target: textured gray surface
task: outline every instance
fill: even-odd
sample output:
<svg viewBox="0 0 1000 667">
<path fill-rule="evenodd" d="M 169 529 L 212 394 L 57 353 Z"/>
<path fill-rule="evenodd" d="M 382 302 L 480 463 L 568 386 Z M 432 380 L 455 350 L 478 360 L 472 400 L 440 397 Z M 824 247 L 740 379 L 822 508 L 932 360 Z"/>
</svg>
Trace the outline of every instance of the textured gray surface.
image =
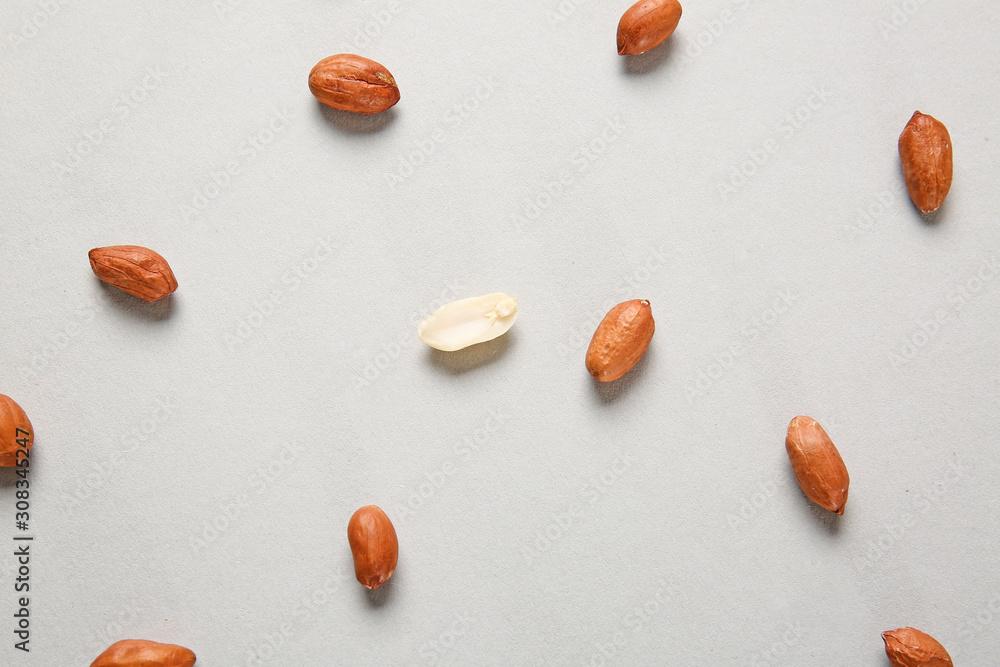
<svg viewBox="0 0 1000 667">
<path fill-rule="evenodd" d="M 32 653 L 13 650 L 13 550 L 0 549 L 0 664 L 83 666 L 114 640 L 140 637 L 190 646 L 203 666 L 367 664 L 887 665 L 878 632 L 909 624 L 936 636 L 962 665 L 990 665 L 1000 649 L 1000 456 L 997 452 L 998 341 L 1000 9 L 986 1 L 691 1 L 669 46 L 628 63 L 614 53 L 615 24 L 628 3 L 540 0 L 497 3 L 415 0 L 102 2 L 36 0 L 0 6 L 0 249 L 0 390 L 23 405 L 38 432 L 32 466 Z M 915 108 L 943 120 L 955 143 L 956 183 L 935 224 L 925 224 L 903 193 L 895 140 Z M 306 76 L 316 60 L 344 50 L 372 57 L 396 75 L 403 100 L 382 118 L 356 118 L 322 109 L 307 91 Z M 415 324 L 438 302 L 496 291 L 518 297 L 522 315 L 508 336 L 464 353 L 434 353 L 415 340 Z M 853 478 L 846 515 L 837 521 L 811 505 L 796 487 L 782 443 L 788 421 L 798 413 L 819 419 L 840 449 Z M 596 388 L 582 367 L 586 344 L 599 318 L 618 300 L 651 300 L 658 329 L 647 357 L 618 387 Z M 87 249 L 110 244 L 145 244 L 169 259 L 181 286 L 169 303 L 146 306 L 101 285 L 87 267 Z M 398 572 L 371 598 L 353 579 L 345 526 L 354 509 L 369 502 L 383 506 L 395 523 L 401 547 Z M 0 541 L 13 537 L 13 478 L 0 484 Z"/>
</svg>

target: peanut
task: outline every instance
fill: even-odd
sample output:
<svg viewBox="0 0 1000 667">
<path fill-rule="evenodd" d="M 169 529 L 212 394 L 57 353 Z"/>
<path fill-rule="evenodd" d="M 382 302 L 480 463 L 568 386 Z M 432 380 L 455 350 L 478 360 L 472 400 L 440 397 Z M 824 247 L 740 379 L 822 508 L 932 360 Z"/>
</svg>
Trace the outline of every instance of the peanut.
<svg viewBox="0 0 1000 667">
<path fill-rule="evenodd" d="M 916 207 L 924 214 L 934 213 L 941 206 L 951 187 L 953 175 L 953 159 L 950 135 L 944 124 L 931 116 L 916 111 L 907 124 L 899 138 L 899 150 L 904 177 L 910 197 Z"/>
<path fill-rule="evenodd" d="M 600 382 L 610 382 L 618 379 L 627 373 L 645 353 L 654 334 L 655 326 L 649 301 L 636 299 L 621 303 L 610 310 L 599 325 L 593 336 L 586 355 L 586 366 L 591 375 Z"/>
<path fill-rule="evenodd" d="M 418 336 L 421 341 L 436 349 L 444 351 L 453 351 L 494 339 L 506 333 L 514 323 L 517 317 L 517 300 L 502 293 L 494 293 L 482 296 L 464 299 L 449 303 L 439 308 L 418 326 Z"/>
<path fill-rule="evenodd" d="M 939 642 L 929 635 L 913 628 L 906 627 L 882 633 L 886 654 L 894 667 L 953 667 L 953 662 L 947 651 Z"/>
<path fill-rule="evenodd" d="M 624 13 L 619 22 L 617 34 L 617 46 L 619 55 L 635 55 L 644 53 L 654 48 L 666 40 L 674 32 L 681 18 L 682 8 L 678 0 L 639 0 Z"/>
<path fill-rule="evenodd" d="M 196 661 L 196 655 L 188 649 L 177 645 L 159 643 L 146 640 L 138 640 L 131 639 L 115 642 L 91 663 L 91 667 L 192 667 Z"/>
<path fill-rule="evenodd" d="M 848 493 L 849 477 L 847 469 L 836 447 L 820 424 L 811 418 L 804 416 L 796 416 L 789 425 L 786 440 L 786 449 L 796 478 L 802 490 L 808 498 L 825 509 L 840 515 L 844 512 Z"/>
<path fill-rule="evenodd" d="M 169 266 L 164 258 L 152 250 L 140 246 L 122 245 L 90 249 L 89 257 L 92 270 L 102 281 L 149 302 L 157 300 L 177 290 L 177 282 Z"/>
<path fill-rule="evenodd" d="M 389 580 L 396 568 L 398 557 L 398 541 L 393 525 L 386 514 L 378 506 L 370 505 L 359 508 L 352 516 L 348 526 L 348 538 L 354 561 L 356 577 L 360 583 L 370 590 L 374 590 Z"/>
<path fill-rule="evenodd" d="M 33 444 L 33 431 L 30 421 L 21 407 L 12 399 L 7 396 L 0 394 L 0 467 L 11 467 L 16 465 L 19 458 L 17 454 L 18 450 L 30 450 Z"/>
<path fill-rule="evenodd" d="M 379 63 L 363 57 L 351 54 L 338 54 L 326 58 L 318 62 L 310 72 L 308 82 L 310 90 L 315 97 L 326 106 L 336 109 L 365 114 L 373 114 L 381 112 L 391 107 L 398 102 L 400 95 L 396 82 L 388 70 Z"/>
</svg>

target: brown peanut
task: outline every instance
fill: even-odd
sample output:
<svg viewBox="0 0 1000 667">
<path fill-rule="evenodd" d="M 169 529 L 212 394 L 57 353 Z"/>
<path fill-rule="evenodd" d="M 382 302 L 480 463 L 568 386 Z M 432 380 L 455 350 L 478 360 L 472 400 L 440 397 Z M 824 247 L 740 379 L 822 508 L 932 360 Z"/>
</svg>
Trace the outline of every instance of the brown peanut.
<svg viewBox="0 0 1000 667">
<path fill-rule="evenodd" d="M 154 251 L 140 246 L 122 245 L 91 249 L 89 253 L 90 264 L 94 274 L 103 281 L 145 301 L 150 302 L 157 300 L 177 290 L 177 281 L 165 259 Z"/>
<path fill-rule="evenodd" d="M 315 97 L 325 105 L 335 109 L 365 114 L 373 114 L 381 112 L 393 106 L 401 98 L 395 79 L 383 65 L 366 58 L 351 54 L 338 54 L 326 58 L 318 62 L 310 72 L 308 81 L 310 90 Z"/>
<path fill-rule="evenodd" d="M 0 467 L 11 467 L 16 465 L 17 461 L 25 457 L 17 455 L 18 450 L 30 450 L 33 444 L 33 430 L 30 422 L 25 412 L 14 400 L 7 396 L 0 394 Z"/>
<path fill-rule="evenodd" d="M 953 176 L 953 158 L 950 134 L 944 124 L 931 116 L 916 111 L 907 124 L 899 138 L 899 150 L 904 177 L 910 197 L 916 207 L 924 214 L 934 213 L 941 206 L 951 187 Z"/>
<path fill-rule="evenodd" d="M 621 303 L 610 310 L 599 325 L 593 336 L 586 355 L 586 366 L 591 375 L 600 382 L 610 382 L 618 379 L 627 373 L 645 353 L 654 334 L 655 326 L 649 301 L 636 299 Z"/>
<path fill-rule="evenodd" d="M 619 22 L 617 34 L 617 46 L 619 55 L 635 55 L 644 53 L 654 48 L 666 40 L 674 32 L 681 18 L 682 8 L 678 0 L 639 0 L 624 13 Z"/>
<path fill-rule="evenodd" d="M 398 557 L 398 540 L 393 526 L 387 515 L 378 506 L 370 505 L 358 509 L 350 519 L 348 527 L 348 538 L 354 561 L 356 577 L 360 583 L 370 590 L 374 590 L 389 580 L 396 568 Z"/>
<path fill-rule="evenodd" d="M 188 649 L 177 645 L 159 643 L 151 641 L 130 639 L 115 642 L 91 663 L 91 667 L 192 667 L 196 661 L 196 655 Z"/>
<path fill-rule="evenodd" d="M 939 642 L 929 635 L 913 628 L 906 627 L 882 633 L 886 654 L 894 667 L 953 667 L 953 662 L 947 651 Z"/>
<path fill-rule="evenodd" d="M 824 508 L 839 515 L 843 514 L 848 494 L 849 478 L 847 469 L 837 449 L 821 425 L 812 418 L 805 416 L 797 416 L 789 424 L 786 440 L 786 449 L 796 478 L 802 490 L 809 499 Z"/>
</svg>

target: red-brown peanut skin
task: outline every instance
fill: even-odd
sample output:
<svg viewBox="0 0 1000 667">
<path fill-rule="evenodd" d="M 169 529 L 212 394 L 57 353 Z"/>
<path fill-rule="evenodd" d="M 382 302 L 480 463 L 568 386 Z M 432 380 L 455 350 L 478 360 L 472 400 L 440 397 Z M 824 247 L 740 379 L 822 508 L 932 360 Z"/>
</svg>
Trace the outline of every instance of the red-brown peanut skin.
<svg viewBox="0 0 1000 667">
<path fill-rule="evenodd" d="M 681 18 L 682 8 L 678 0 L 641 0 L 633 5 L 623 14 L 618 25 L 617 38 L 618 54 L 623 55 L 636 55 L 644 53 L 654 48 L 666 40 L 674 32 Z"/>
<path fill-rule="evenodd" d="M 849 480 L 848 471 L 837 449 L 823 428 L 812 418 L 805 416 L 797 416 L 790 423 L 786 438 L 786 449 L 796 478 L 802 490 L 809 499 L 824 508 L 839 515 L 843 515 L 848 494 Z"/>
<path fill-rule="evenodd" d="M 913 628 L 906 627 L 882 633 L 886 654 L 894 667 L 953 667 L 953 662 L 947 651 L 939 642 L 929 635 Z"/>
<path fill-rule="evenodd" d="M 128 639 L 114 643 L 91 663 L 91 667 L 192 667 L 196 661 L 196 655 L 188 649 L 177 645 L 159 643 L 146 640 L 138 640 Z"/>
<path fill-rule="evenodd" d="M 915 111 L 899 138 L 899 151 L 904 177 L 910 197 L 916 207 L 924 214 L 933 213 L 940 207 L 950 190 L 953 177 L 953 153 L 950 135 L 944 124 L 931 116 Z"/>
<path fill-rule="evenodd" d="M 618 304 L 607 313 L 595 332 L 586 355 L 586 366 L 590 374 L 599 382 L 609 382 L 621 378 L 634 366 L 647 350 L 655 330 L 655 325 L 648 300 L 635 299 Z"/>
<path fill-rule="evenodd" d="M 145 301 L 150 302 L 157 300 L 175 291 L 178 285 L 175 276 L 164 258 L 153 250 L 140 246 L 123 245 L 95 248 L 89 251 L 90 264 L 95 275 L 103 281 Z"/>
<path fill-rule="evenodd" d="M 27 438 L 27 450 L 33 446 L 33 430 L 30 422 L 25 412 L 14 400 L 7 396 L 0 394 L 0 467 L 11 467 L 16 465 L 18 459 L 17 450 L 22 448 L 16 440 Z M 17 429 L 21 429 L 20 434 Z"/>
<path fill-rule="evenodd" d="M 317 63 L 310 72 L 308 80 L 310 91 L 320 102 L 331 108 L 363 114 L 373 114 L 381 112 L 393 106 L 400 98 L 399 90 L 391 73 L 382 65 L 364 57 L 351 54 L 338 54 L 326 58 Z"/>
<path fill-rule="evenodd" d="M 348 538 L 354 561 L 356 577 L 360 583 L 370 590 L 374 590 L 390 579 L 396 567 L 398 558 L 398 542 L 395 530 L 387 515 L 378 506 L 370 505 L 358 509 L 350 519 L 348 527 Z"/>
</svg>

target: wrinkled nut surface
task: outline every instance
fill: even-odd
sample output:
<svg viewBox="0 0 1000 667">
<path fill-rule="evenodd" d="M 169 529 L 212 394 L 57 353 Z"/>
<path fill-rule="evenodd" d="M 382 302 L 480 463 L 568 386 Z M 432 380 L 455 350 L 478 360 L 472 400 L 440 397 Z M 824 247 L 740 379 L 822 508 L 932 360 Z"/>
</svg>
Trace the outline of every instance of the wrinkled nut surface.
<svg viewBox="0 0 1000 667">
<path fill-rule="evenodd" d="M 20 449 L 30 449 L 33 444 L 33 430 L 30 422 L 25 412 L 14 400 L 7 396 L 0 394 L 0 467 L 7 467 L 16 466 L 18 458 L 23 459 L 23 455 L 19 457 L 16 452 Z"/>
<path fill-rule="evenodd" d="M 644 53 L 654 48 L 666 40 L 674 32 L 681 18 L 682 8 L 678 0 L 641 0 L 633 5 L 623 14 L 618 25 L 617 38 L 618 54 L 623 55 L 636 55 Z"/>
<path fill-rule="evenodd" d="M 393 106 L 400 98 L 399 90 L 393 77 L 387 69 L 379 63 L 363 57 L 351 54 L 338 54 L 326 58 L 318 62 L 310 72 L 308 82 L 310 90 L 315 97 L 325 105 L 335 109 L 365 114 L 373 114 L 381 112 Z"/>
<path fill-rule="evenodd" d="M 840 515 L 844 513 L 848 493 L 849 477 L 847 469 L 837 449 L 821 425 L 812 418 L 805 416 L 796 416 L 789 425 L 786 440 L 786 449 L 796 478 L 802 490 L 809 499 L 825 509 Z"/>
<path fill-rule="evenodd" d="M 885 651 L 891 663 L 896 667 L 953 667 L 952 659 L 943 646 L 931 636 L 913 628 L 906 627 L 895 630 L 883 632 L 882 637 L 885 643 Z"/>
<path fill-rule="evenodd" d="M 398 542 L 394 528 L 387 515 L 378 506 L 370 505 L 358 509 L 350 519 L 348 527 L 348 537 L 354 561 L 356 577 L 360 583 L 369 589 L 374 590 L 390 579 L 396 567 L 398 558 Z"/>
<path fill-rule="evenodd" d="M 121 245 L 90 249 L 89 256 L 91 268 L 100 280 L 148 302 L 157 300 L 177 290 L 177 282 L 169 266 L 164 258 L 154 251 L 141 246 Z"/>
<path fill-rule="evenodd" d="M 924 214 L 932 213 L 938 209 L 945 199 L 951 187 L 953 175 L 953 156 L 950 135 L 944 124 L 931 116 L 915 111 L 899 138 L 899 150 L 904 177 L 910 197 L 916 207 Z"/>
<path fill-rule="evenodd" d="M 91 667 L 190 667 L 196 663 L 196 655 L 188 649 L 177 645 L 159 643 L 151 641 L 130 639 L 115 642 L 91 663 Z"/>
<path fill-rule="evenodd" d="M 472 345 L 492 340 L 506 333 L 516 321 L 518 303 L 516 299 L 503 293 L 493 293 L 487 295 L 459 300 L 442 306 L 426 319 L 418 325 L 418 336 L 421 341 L 436 349 L 444 351 L 456 351 Z"/>
<path fill-rule="evenodd" d="M 627 373 L 638 361 L 646 351 L 654 333 L 655 326 L 649 301 L 636 299 L 624 302 L 611 309 L 599 325 L 593 336 L 586 355 L 586 366 L 591 375 L 600 382 L 610 382 L 618 379 Z"/>
</svg>

